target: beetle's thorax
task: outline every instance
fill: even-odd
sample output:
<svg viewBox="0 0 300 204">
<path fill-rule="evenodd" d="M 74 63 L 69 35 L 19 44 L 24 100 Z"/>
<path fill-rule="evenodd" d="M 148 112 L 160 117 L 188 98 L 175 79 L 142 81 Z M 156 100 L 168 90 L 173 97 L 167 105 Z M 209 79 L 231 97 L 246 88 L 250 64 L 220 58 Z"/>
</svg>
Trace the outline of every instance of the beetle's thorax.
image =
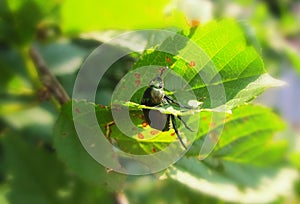
<svg viewBox="0 0 300 204">
<path fill-rule="evenodd" d="M 164 96 L 164 90 L 162 88 L 158 88 L 152 87 L 151 90 L 151 95 L 152 103 L 153 103 L 158 105 L 162 103 Z"/>
</svg>

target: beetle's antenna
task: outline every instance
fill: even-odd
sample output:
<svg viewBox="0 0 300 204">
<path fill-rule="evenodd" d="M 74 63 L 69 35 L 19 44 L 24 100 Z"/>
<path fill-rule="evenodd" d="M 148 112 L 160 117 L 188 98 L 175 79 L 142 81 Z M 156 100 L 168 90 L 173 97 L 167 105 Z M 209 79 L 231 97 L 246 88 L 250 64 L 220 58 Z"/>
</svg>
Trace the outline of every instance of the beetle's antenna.
<svg viewBox="0 0 300 204">
<path fill-rule="evenodd" d="M 169 69 L 169 67 L 167 66 L 164 67 L 159 69 L 160 73 L 159 77 L 163 77 L 162 76 L 165 70 Z"/>
</svg>

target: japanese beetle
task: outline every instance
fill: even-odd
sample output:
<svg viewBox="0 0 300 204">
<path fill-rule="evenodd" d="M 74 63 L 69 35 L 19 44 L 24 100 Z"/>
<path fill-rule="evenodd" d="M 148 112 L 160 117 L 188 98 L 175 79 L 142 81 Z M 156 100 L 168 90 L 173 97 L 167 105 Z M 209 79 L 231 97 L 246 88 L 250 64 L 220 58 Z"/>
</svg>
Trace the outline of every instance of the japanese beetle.
<svg viewBox="0 0 300 204">
<path fill-rule="evenodd" d="M 178 106 L 182 108 L 191 108 L 182 105 L 169 96 L 165 94 L 164 86 L 164 82 L 161 77 L 164 71 L 167 67 L 164 69 L 162 69 L 160 75 L 152 79 L 144 93 L 141 102 L 142 105 L 151 106 L 149 107 L 159 106 L 170 105 L 174 105 Z M 186 145 L 183 142 L 177 127 L 176 121 L 176 117 L 181 121 L 188 130 L 192 131 L 185 122 L 180 116 L 176 116 L 172 114 L 164 114 L 157 110 L 143 109 L 143 113 L 147 122 L 151 127 L 161 131 L 166 131 L 170 130 L 171 123 L 178 138 L 184 149 L 187 149 Z"/>
</svg>

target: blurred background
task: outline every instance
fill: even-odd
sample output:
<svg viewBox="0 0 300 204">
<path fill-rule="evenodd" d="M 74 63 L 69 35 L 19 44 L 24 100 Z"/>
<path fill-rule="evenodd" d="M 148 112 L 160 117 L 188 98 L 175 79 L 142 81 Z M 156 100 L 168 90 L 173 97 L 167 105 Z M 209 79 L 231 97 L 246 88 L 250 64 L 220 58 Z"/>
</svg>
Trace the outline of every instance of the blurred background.
<svg viewBox="0 0 300 204">
<path fill-rule="evenodd" d="M 0 203 L 127 203 L 228 203 L 212 193 L 198 192 L 170 180 L 159 181 L 150 176 L 131 179 L 126 184 L 122 193 L 113 192 L 107 187 L 93 184 L 80 177 L 58 159 L 53 148 L 52 129 L 59 112 L 59 104 L 52 99 L 42 87 L 29 51 L 32 47 L 44 61 L 49 70 L 59 81 L 70 97 L 71 97 L 73 84 L 80 66 L 91 52 L 102 43 L 125 31 L 138 29 L 161 28 L 180 30 L 196 24 L 202 25 L 212 20 L 219 20 L 225 18 L 234 18 L 242 25 L 252 44 L 260 51 L 267 70 L 272 76 L 286 82 L 287 86 L 268 90 L 254 101 L 269 106 L 285 120 L 287 128 L 277 136 L 283 138 L 289 142 L 289 152 L 285 158 L 299 173 L 300 167 L 300 5 L 299 0 L 213 0 L 139 0 L 119 1 L 87 0 L 83 1 L 59 0 L 0 0 L 0 148 Z M 115 86 L 142 53 L 136 53 L 119 60 L 109 69 L 99 86 L 96 103 L 108 105 L 111 94 Z M 272 203 L 300 203 L 300 182 L 299 178 L 292 181 L 293 187 L 287 195 L 273 199 Z M 136 39 L 130 39 L 131 45 L 122 42 L 118 45 L 129 49 L 135 45 L 146 45 L 148 39 L 144 36 L 136 36 Z"/>
</svg>

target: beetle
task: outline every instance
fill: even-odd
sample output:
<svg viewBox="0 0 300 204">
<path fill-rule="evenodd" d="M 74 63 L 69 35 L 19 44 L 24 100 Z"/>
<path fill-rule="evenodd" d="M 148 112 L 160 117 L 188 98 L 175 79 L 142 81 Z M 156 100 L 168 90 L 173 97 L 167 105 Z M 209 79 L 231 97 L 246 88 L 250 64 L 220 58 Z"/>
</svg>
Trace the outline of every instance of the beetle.
<svg viewBox="0 0 300 204">
<path fill-rule="evenodd" d="M 165 69 L 169 68 L 165 66 L 161 71 L 160 75 L 151 80 L 148 86 L 143 95 L 141 102 L 142 105 L 153 107 L 155 106 L 174 105 L 178 106 L 182 108 L 191 108 L 186 106 L 182 105 L 176 101 L 171 97 L 165 94 L 164 86 L 164 82 L 162 78 L 162 75 Z M 176 116 L 172 114 L 164 114 L 157 110 L 152 110 L 143 108 L 143 113 L 146 121 L 151 127 L 164 132 L 170 130 L 170 123 L 171 123 L 180 142 L 184 149 L 188 149 L 187 148 L 182 139 L 178 130 L 176 122 L 176 117 L 181 121 L 188 130 L 193 131 L 180 116 Z"/>
</svg>

